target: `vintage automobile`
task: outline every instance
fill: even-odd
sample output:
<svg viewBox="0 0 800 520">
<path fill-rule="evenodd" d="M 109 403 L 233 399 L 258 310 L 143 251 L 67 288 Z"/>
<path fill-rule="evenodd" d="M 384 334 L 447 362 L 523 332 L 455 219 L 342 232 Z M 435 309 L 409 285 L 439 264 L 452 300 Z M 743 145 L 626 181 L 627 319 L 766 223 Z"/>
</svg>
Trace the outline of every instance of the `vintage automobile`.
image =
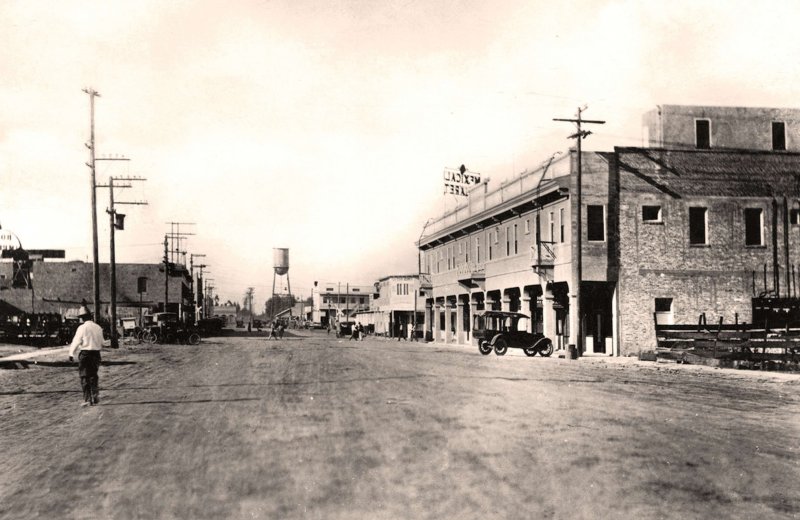
<svg viewBox="0 0 800 520">
<path fill-rule="evenodd" d="M 496 355 L 501 356 L 505 354 L 508 348 L 521 348 L 527 356 L 533 356 L 537 353 L 544 357 L 550 356 L 553 352 L 553 346 L 552 341 L 540 333 L 527 332 L 529 316 L 520 313 L 499 311 L 485 311 L 474 316 L 472 333 L 478 344 L 480 353 L 487 356 L 493 349 Z"/>
<path fill-rule="evenodd" d="M 142 337 L 143 341 L 150 343 L 187 343 L 193 345 L 200 343 L 200 336 L 195 330 L 185 327 L 179 320 L 176 313 L 162 312 L 149 316 L 145 316 L 145 323 L 149 323 Z"/>
</svg>

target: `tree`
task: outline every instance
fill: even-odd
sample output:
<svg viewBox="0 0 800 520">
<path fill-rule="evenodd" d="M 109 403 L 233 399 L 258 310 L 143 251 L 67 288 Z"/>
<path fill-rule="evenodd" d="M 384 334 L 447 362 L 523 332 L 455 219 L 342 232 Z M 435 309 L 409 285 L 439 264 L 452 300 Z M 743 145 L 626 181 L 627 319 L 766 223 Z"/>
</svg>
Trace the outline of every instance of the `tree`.
<svg viewBox="0 0 800 520">
<path fill-rule="evenodd" d="M 285 310 L 292 307 L 297 300 L 295 296 L 290 294 L 288 295 L 275 295 L 274 298 L 270 297 L 265 303 L 265 312 L 268 317 L 272 317 Z"/>
</svg>

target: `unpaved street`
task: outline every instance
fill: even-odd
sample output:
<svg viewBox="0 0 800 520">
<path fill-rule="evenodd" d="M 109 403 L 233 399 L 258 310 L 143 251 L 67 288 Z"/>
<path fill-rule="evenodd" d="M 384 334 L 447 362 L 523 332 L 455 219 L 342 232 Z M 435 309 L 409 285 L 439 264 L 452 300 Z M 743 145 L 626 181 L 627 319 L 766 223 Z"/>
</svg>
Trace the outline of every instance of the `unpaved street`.
<svg viewBox="0 0 800 520">
<path fill-rule="evenodd" d="M 473 349 L 372 339 L 362 342 L 341 341 L 318 332 L 301 332 L 291 338 L 269 342 L 262 337 L 212 338 L 195 347 L 175 345 L 127 346 L 105 353 L 100 375 L 101 405 L 81 409 L 77 371 L 62 354 L 39 357 L 28 369 L 0 371 L 0 518 L 174 518 L 197 519 L 246 518 L 374 519 L 463 518 L 800 518 L 800 376 L 585 358 L 577 361 L 514 355 L 482 357 Z"/>
</svg>

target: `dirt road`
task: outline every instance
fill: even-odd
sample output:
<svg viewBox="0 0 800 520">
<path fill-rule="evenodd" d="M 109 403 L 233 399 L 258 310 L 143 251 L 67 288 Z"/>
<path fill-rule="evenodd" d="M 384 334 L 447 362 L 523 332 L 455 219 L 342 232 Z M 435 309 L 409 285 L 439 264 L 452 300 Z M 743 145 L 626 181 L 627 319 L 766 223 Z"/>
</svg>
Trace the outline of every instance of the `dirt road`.
<svg viewBox="0 0 800 520">
<path fill-rule="evenodd" d="M 62 354 L 43 356 L 24 370 L 0 370 L 0 518 L 276 518 L 342 519 L 451 518 L 800 518 L 800 376 L 614 361 L 479 356 L 476 349 L 379 340 L 352 342 L 305 331 L 302 336 L 278 341 L 238 337 L 206 340 L 196 347 L 174 345 L 134 346 L 106 352 L 100 374 L 101 404 L 81 409 L 77 371 Z"/>
</svg>

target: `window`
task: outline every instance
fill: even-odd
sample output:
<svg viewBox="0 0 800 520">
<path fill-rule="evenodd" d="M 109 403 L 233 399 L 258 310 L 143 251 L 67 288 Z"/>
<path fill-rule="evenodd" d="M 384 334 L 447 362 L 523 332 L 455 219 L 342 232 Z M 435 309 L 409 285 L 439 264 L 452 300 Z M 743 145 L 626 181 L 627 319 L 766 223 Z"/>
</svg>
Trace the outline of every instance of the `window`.
<svg viewBox="0 0 800 520">
<path fill-rule="evenodd" d="M 355 292 L 360 292 L 360 289 L 358 288 L 352 288 L 352 291 Z"/>
<path fill-rule="evenodd" d="M 696 148 L 701 149 L 708 149 L 711 147 L 710 124 L 710 120 L 706 119 L 695 119 L 696 141 Z"/>
<path fill-rule="evenodd" d="M 510 256 L 510 233 L 509 226 L 506 226 L 505 230 L 506 246 L 506 256 Z"/>
<path fill-rule="evenodd" d="M 800 209 L 795 208 L 790 210 L 790 217 L 789 215 L 791 225 L 800 225 Z"/>
<path fill-rule="evenodd" d="M 785 122 L 772 122 L 772 149 L 779 151 L 786 151 L 786 143 Z"/>
<path fill-rule="evenodd" d="M 360 304 L 364 304 L 365 302 L 365 298 L 360 296 L 359 301 Z"/>
<path fill-rule="evenodd" d="M 518 245 L 517 228 L 517 224 L 513 224 L 513 233 L 514 253 L 515 255 L 518 254 Z"/>
<path fill-rule="evenodd" d="M 642 222 L 662 222 L 661 206 L 649 205 L 642 205 Z"/>
<path fill-rule="evenodd" d="M 560 208 L 559 211 L 560 238 L 560 242 L 563 243 L 565 242 L 565 222 L 564 217 L 565 213 L 564 208 Z"/>
<path fill-rule="evenodd" d="M 480 264 L 481 260 L 480 239 L 476 237 L 475 241 L 476 249 L 476 261 Z"/>
<path fill-rule="evenodd" d="M 759 246 L 763 245 L 763 211 L 759 208 L 747 208 L 744 210 L 745 228 L 745 244 L 749 246 Z"/>
<path fill-rule="evenodd" d="M 525 234 L 529 234 L 530 232 L 530 219 L 527 219 L 527 217 L 524 221 L 524 232 Z"/>
<path fill-rule="evenodd" d="M 605 230 L 604 207 L 600 205 L 587 205 L 587 240 L 592 241 L 605 241 Z"/>
<path fill-rule="evenodd" d="M 550 211 L 552 212 L 549 212 L 549 238 L 551 243 L 556 241 L 555 240 L 555 229 L 554 216 L 554 212 Z"/>
<path fill-rule="evenodd" d="M 655 298 L 655 312 L 672 312 L 672 304 L 673 298 Z"/>
<path fill-rule="evenodd" d="M 329 292 L 331 292 L 335 289 L 331 288 L 326 288 L 325 290 Z"/>
<path fill-rule="evenodd" d="M 671 298 L 655 298 L 655 315 L 657 324 L 664 325 L 673 324 L 673 320 L 674 320 L 672 307 L 673 299 Z"/>
<path fill-rule="evenodd" d="M 707 208 L 701 207 L 689 207 L 689 240 L 691 245 L 707 245 Z"/>
</svg>

